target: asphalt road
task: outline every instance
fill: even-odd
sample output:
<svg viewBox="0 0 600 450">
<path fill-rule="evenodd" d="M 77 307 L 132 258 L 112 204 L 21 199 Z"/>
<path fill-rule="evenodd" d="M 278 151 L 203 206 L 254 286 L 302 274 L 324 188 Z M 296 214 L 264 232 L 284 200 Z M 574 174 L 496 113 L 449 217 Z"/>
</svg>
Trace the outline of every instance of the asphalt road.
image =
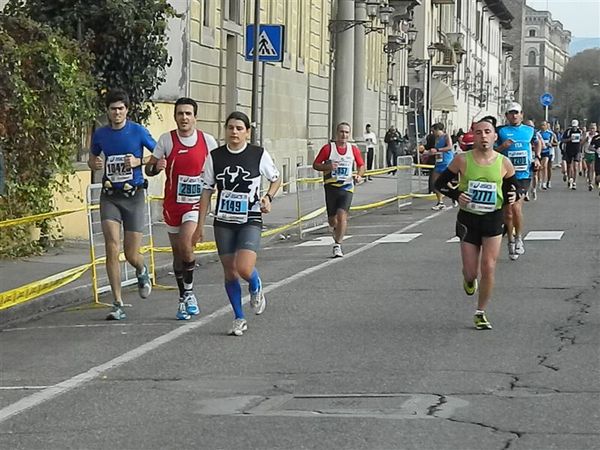
<svg viewBox="0 0 600 450">
<path fill-rule="evenodd" d="M 452 242 L 456 210 L 432 212 L 431 202 L 419 201 L 399 212 L 391 206 L 352 219 L 342 259 L 331 259 L 324 230 L 303 240 L 270 241 L 260 255 L 258 265 L 267 291 L 268 307 L 263 316 L 254 316 L 247 307 L 249 330 L 240 338 L 225 335 L 232 319 L 218 263 L 209 263 L 196 270 L 196 289 L 202 309 L 201 315 L 186 323 L 174 320 L 177 299 L 173 290 L 156 289 L 148 301 L 139 300 L 133 290 L 125 297 L 133 306 L 125 323 L 104 322 L 105 309 L 83 308 L 59 312 L 0 331 L 0 448 L 5 449 L 453 449 L 600 449 L 600 312 L 598 307 L 600 276 L 600 203 L 597 192 L 569 191 L 556 181 L 557 186 L 526 205 L 526 230 L 563 232 L 559 240 L 526 240 L 526 253 L 516 263 L 508 260 L 505 244 L 497 269 L 497 287 L 487 314 L 494 327 L 492 331 L 476 331 L 471 324 L 476 302 L 463 293 L 458 243 Z M 174 279 L 164 278 L 161 284 L 174 284 Z"/>
</svg>

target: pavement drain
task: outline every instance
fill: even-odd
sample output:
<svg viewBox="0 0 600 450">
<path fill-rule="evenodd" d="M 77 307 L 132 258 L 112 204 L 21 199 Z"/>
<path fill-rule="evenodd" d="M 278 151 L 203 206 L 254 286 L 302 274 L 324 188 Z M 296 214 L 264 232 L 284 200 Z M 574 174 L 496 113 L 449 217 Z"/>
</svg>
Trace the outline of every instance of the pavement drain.
<svg viewBox="0 0 600 450">
<path fill-rule="evenodd" d="M 209 399 L 201 401 L 201 408 L 196 412 L 206 415 L 226 415 L 241 414 L 257 416 L 330 417 L 397 419 L 419 419 L 446 418 L 450 417 L 456 408 L 468 406 L 468 402 L 459 398 L 442 396 L 430 394 L 343 394 L 341 395 L 281 395 L 269 397 L 245 396 Z"/>
</svg>

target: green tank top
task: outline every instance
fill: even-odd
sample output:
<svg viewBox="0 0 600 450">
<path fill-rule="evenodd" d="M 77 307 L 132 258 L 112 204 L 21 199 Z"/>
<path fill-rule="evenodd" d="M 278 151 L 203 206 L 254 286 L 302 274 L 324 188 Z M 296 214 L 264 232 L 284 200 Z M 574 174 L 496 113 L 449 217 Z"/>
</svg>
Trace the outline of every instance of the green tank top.
<svg viewBox="0 0 600 450">
<path fill-rule="evenodd" d="M 502 208 L 503 202 L 502 184 L 503 180 L 502 172 L 503 158 L 499 153 L 493 163 L 489 165 L 481 165 L 476 162 L 473 157 L 472 151 L 465 152 L 466 162 L 466 167 L 465 174 L 460 178 L 459 185 L 459 190 L 469 194 L 472 201 L 465 207 L 460 208 L 471 213 L 480 215 L 495 211 Z"/>
</svg>

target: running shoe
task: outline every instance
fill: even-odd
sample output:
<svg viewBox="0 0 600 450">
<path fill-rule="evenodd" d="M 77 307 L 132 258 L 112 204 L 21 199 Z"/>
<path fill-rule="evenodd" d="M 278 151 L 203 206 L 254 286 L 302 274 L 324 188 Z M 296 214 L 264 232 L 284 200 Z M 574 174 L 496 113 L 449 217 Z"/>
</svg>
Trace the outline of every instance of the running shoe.
<svg viewBox="0 0 600 450">
<path fill-rule="evenodd" d="M 576 190 L 577 189 L 576 184 L 576 182 L 573 182 L 571 186 L 572 191 L 573 190 Z"/>
<path fill-rule="evenodd" d="M 332 250 L 333 256 L 334 258 L 343 257 L 344 255 L 340 244 L 334 244 Z"/>
<path fill-rule="evenodd" d="M 454 200 L 452 202 L 452 207 L 455 208 L 459 207 L 459 205 L 458 201 Z"/>
<path fill-rule="evenodd" d="M 246 320 L 244 319 L 234 319 L 232 327 L 228 334 L 238 336 L 242 336 L 244 332 L 248 329 Z"/>
<path fill-rule="evenodd" d="M 567 182 L 567 175 L 565 174 L 563 174 L 563 181 L 566 182 Z"/>
<path fill-rule="evenodd" d="M 572 189 L 572 187 L 574 183 L 573 179 L 571 178 L 569 178 L 568 181 L 568 189 Z"/>
<path fill-rule="evenodd" d="M 176 315 L 176 319 L 179 320 L 187 320 L 191 319 L 191 315 L 187 312 L 186 304 L 181 297 L 179 301 L 178 308 Z"/>
<path fill-rule="evenodd" d="M 547 188 L 550 189 L 551 189 L 551 181 L 548 181 L 547 184 Z"/>
<path fill-rule="evenodd" d="M 265 311 L 266 307 L 266 300 L 262 288 L 262 283 L 259 287 L 258 291 L 254 293 L 250 293 L 250 305 L 254 311 L 256 315 L 260 315 Z"/>
<path fill-rule="evenodd" d="M 126 319 L 126 315 L 123 309 L 123 305 L 120 303 L 113 303 L 113 305 L 109 314 L 107 315 L 106 320 L 122 320 Z"/>
<path fill-rule="evenodd" d="M 149 275 L 148 270 L 145 265 L 141 274 L 137 275 L 137 279 L 138 291 L 141 298 L 145 299 L 150 295 L 152 288 Z"/>
<path fill-rule="evenodd" d="M 588 190 L 591 191 L 593 190 L 593 186 L 590 182 L 588 185 Z"/>
<path fill-rule="evenodd" d="M 532 191 L 532 200 L 535 200 L 533 201 L 537 200 L 537 190 L 535 189 L 533 190 Z"/>
<path fill-rule="evenodd" d="M 200 311 L 198 304 L 197 299 L 195 295 L 192 291 L 185 291 L 182 300 L 185 304 L 186 310 L 189 315 L 198 315 Z"/>
<path fill-rule="evenodd" d="M 517 260 L 519 256 L 516 251 L 516 245 L 514 241 L 509 241 L 508 244 L 508 251 L 510 260 L 514 260 L 513 261 Z"/>
<path fill-rule="evenodd" d="M 530 197 L 529 192 L 526 192 L 524 196 L 524 200 L 526 201 L 530 201 Z"/>
<path fill-rule="evenodd" d="M 438 203 L 430 208 L 433 210 L 435 210 L 440 211 L 445 209 L 445 204 L 443 203 Z"/>
<path fill-rule="evenodd" d="M 517 255 L 522 255 L 525 253 L 525 249 L 523 240 L 521 236 L 516 236 L 515 239 L 515 251 Z"/>
<path fill-rule="evenodd" d="M 543 190 L 547 190 L 548 187 L 546 183 L 544 181 L 541 186 L 542 191 Z"/>
<path fill-rule="evenodd" d="M 463 286 L 465 293 L 469 296 L 473 296 L 476 292 L 478 288 L 478 281 L 479 280 L 475 279 L 470 283 L 465 280 L 463 280 Z"/>
<path fill-rule="evenodd" d="M 492 327 L 485 314 L 486 313 L 478 313 L 474 315 L 474 320 L 475 328 L 478 330 L 488 330 L 492 329 Z"/>
</svg>

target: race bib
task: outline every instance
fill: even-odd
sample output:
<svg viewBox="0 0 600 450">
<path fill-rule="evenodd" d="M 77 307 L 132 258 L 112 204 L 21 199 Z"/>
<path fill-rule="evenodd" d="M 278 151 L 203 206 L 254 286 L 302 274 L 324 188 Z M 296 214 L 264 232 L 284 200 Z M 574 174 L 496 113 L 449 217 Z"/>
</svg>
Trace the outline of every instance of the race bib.
<svg viewBox="0 0 600 450">
<path fill-rule="evenodd" d="M 579 143 L 581 140 L 581 134 L 579 133 L 575 133 L 571 134 L 571 142 L 574 143 Z"/>
<path fill-rule="evenodd" d="M 467 205 L 467 209 L 476 212 L 482 212 L 484 213 L 496 211 L 497 191 L 497 187 L 496 183 L 476 181 L 470 180 L 468 186 L 468 194 L 472 201 Z"/>
<path fill-rule="evenodd" d="M 112 155 L 107 158 L 106 163 L 106 177 L 112 182 L 124 182 L 131 181 L 133 177 L 133 169 L 131 168 L 125 169 L 125 155 Z"/>
<path fill-rule="evenodd" d="M 350 181 L 352 174 L 352 170 L 353 160 L 343 159 L 338 162 L 338 166 L 331 173 L 332 178 L 340 182 L 346 182 Z"/>
<path fill-rule="evenodd" d="M 513 165 L 516 171 L 528 171 L 528 151 L 524 150 L 517 150 L 508 152 L 508 157 Z"/>
<path fill-rule="evenodd" d="M 196 176 L 178 175 L 177 191 L 177 195 L 176 199 L 177 203 L 194 204 L 198 202 L 202 193 L 201 176 Z"/>
<path fill-rule="evenodd" d="M 246 223 L 248 219 L 249 199 L 249 193 L 237 193 L 232 191 L 222 190 L 220 195 L 216 218 L 221 221 L 231 223 L 242 224 Z"/>
</svg>

